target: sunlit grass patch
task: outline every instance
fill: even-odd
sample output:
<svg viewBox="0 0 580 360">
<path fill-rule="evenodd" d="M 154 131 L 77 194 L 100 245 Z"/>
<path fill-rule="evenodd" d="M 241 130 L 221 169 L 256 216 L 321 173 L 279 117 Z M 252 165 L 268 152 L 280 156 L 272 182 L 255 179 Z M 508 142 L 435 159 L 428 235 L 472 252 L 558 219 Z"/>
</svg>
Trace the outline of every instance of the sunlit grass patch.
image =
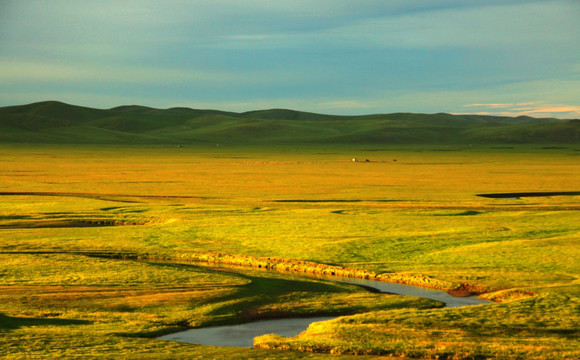
<svg viewBox="0 0 580 360">
<path fill-rule="evenodd" d="M 565 354 L 572 358 L 580 353 L 577 337 L 579 331 L 573 319 L 556 319 L 553 314 L 572 314 L 574 306 L 578 303 L 578 287 L 562 289 L 563 294 L 555 296 L 549 293 L 543 293 L 537 298 L 519 301 L 503 305 L 419 311 L 413 310 L 403 310 L 381 311 L 339 318 L 335 320 L 313 324 L 307 331 L 294 338 L 267 335 L 255 339 L 255 344 L 263 348 L 296 349 L 319 352 L 449 358 L 470 358 L 487 357 L 513 359 L 524 357 L 555 359 Z"/>
<path fill-rule="evenodd" d="M 508 290 L 504 290 L 482 295 L 483 298 L 493 301 L 498 302 L 506 302 L 526 299 L 532 297 L 536 296 L 536 293 L 532 291 L 520 289 L 510 289 Z"/>
<path fill-rule="evenodd" d="M 86 354 L 86 346 L 109 357 L 117 346 L 129 348 L 142 341 L 137 337 L 150 337 L 173 331 L 184 326 L 198 326 L 247 321 L 251 319 L 287 316 L 350 313 L 386 308 L 416 307 L 421 309 L 440 305 L 436 302 L 418 299 L 403 299 L 370 293 L 358 287 L 344 284 L 329 284 L 316 279 L 306 279 L 284 280 L 285 274 L 256 272 L 256 276 L 218 272 L 177 263 L 133 261 L 88 256 L 79 254 L 44 253 L 0 253 L 0 273 L 4 282 L 0 287 L 0 325 L 6 334 L 0 342 L 6 349 L 1 355 L 18 358 L 22 353 L 31 354 L 40 353 L 43 344 L 51 348 L 44 350 L 46 354 Z M 152 339 L 144 348 L 167 348 L 177 352 L 175 345 L 156 344 Z M 71 337 L 63 341 L 62 336 Z"/>
<path fill-rule="evenodd" d="M 571 358 L 577 357 L 578 251 L 580 196 L 509 199 L 489 199 L 475 196 L 480 193 L 576 190 L 580 171 L 573 150 L 509 149 L 459 149 L 434 152 L 424 148 L 352 147 L 259 148 L 195 147 L 189 148 L 4 146 L 0 156 L 2 192 L 38 194 L 0 196 L 0 312 L 5 328 L 0 339 L 0 357 L 14 358 L 37 357 L 159 358 L 202 357 L 269 357 L 306 358 L 308 354 L 214 348 L 142 339 L 188 326 L 204 326 L 280 316 L 366 313 L 318 325 L 296 339 L 267 340 L 275 347 L 343 353 L 364 353 L 438 357 Z M 490 290 L 488 296 L 507 301 L 486 307 L 456 310 L 427 310 L 435 303 L 369 293 L 361 289 L 296 277 L 284 282 L 273 273 L 227 274 L 166 261 L 170 259 L 213 261 L 216 256 L 253 266 L 264 259 L 274 259 L 290 270 L 349 268 L 361 274 L 377 274 L 390 280 L 443 288 L 465 284 Z M 156 263 L 130 260 L 134 257 L 166 259 Z M 114 226 L 70 227 L 73 223 Z M 352 163 L 354 155 L 372 162 Z"/>
</svg>

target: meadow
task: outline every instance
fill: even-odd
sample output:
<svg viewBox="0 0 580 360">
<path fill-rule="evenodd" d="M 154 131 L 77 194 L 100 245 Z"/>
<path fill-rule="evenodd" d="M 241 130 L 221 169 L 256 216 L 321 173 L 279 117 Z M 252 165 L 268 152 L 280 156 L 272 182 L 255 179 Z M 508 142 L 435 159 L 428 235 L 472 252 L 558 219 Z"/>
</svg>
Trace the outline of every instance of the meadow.
<svg viewBox="0 0 580 360">
<path fill-rule="evenodd" d="M 580 196 L 529 197 L 501 199 L 478 197 L 482 193 L 580 191 L 580 147 L 448 145 L 381 146 L 375 145 L 221 146 L 21 145 L 0 145 L 0 356 L 9 359 L 68 357 L 97 358 L 277 358 L 284 359 L 372 357 L 385 355 L 458 359 L 563 359 L 580 357 L 579 334 L 580 285 L 579 276 Z M 465 285 L 496 301 L 493 305 L 445 310 L 435 301 L 373 293 L 359 287 L 291 274 L 250 270 L 225 272 L 195 265 L 191 260 L 234 258 L 241 263 L 285 263 L 341 267 L 374 274 L 382 278 L 450 289 Z M 345 315 L 337 319 L 312 326 L 299 336 L 291 339 L 268 335 L 256 339 L 257 349 L 236 349 L 185 344 L 156 340 L 152 337 L 185 328 L 244 322 L 252 319 L 320 314 Z"/>
</svg>

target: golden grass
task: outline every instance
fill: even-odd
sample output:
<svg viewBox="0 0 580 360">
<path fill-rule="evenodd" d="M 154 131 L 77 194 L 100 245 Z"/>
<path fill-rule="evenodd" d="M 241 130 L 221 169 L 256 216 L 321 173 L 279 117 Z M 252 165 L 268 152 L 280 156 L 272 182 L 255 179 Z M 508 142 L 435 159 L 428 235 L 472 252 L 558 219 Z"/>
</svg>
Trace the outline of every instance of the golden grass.
<svg viewBox="0 0 580 360">
<path fill-rule="evenodd" d="M 79 254 L 122 254 L 189 260 L 215 256 L 250 264 L 277 264 L 291 268 L 349 269 L 395 281 L 447 288 L 464 283 L 493 290 L 488 296 L 506 301 L 489 311 L 479 309 L 423 312 L 395 310 L 368 313 L 363 323 L 345 318 L 291 340 L 275 338 L 262 341 L 270 347 L 321 350 L 332 352 L 475 358 L 496 354 L 499 358 L 571 356 L 579 344 L 568 336 L 576 330 L 578 316 L 566 307 L 578 302 L 580 196 L 509 199 L 491 199 L 474 196 L 479 193 L 551 191 L 576 191 L 580 177 L 579 154 L 575 149 L 552 150 L 525 148 L 509 150 L 467 149 L 436 151 L 414 147 L 378 149 L 309 147 L 297 148 L 158 147 L 24 146 L 0 146 L 0 239 L 0 314 L 9 317 L 0 355 L 13 359 L 29 356 L 111 356 L 119 351 L 127 356 L 138 347 L 142 349 L 133 356 L 178 358 L 191 351 L 196 355 L 300 358 L 307 355 L 261 351 L 235 354 L 229 350 L 154 342 L 133 337 L 169 331 L 179 324 L 201 325 L 242 321 L 242 315 L 252 317 L 319 312 L 326 306 L 337 312 L 351 313 L 376 308 L 434 305 L 396 303 L 349 289 L 297 282 L 292 292 L 285 281 L 202 270 L 83 256 Z M 91 323 L 65 325 L 64 320 L 83 320 Z M 352 163 L 351 157 L 370 158 L 370 162 Z M 496 330 L 502 326 L 517 330 L 513 334 Z M 390 318 L 401 319 L 404 326 L 394 326 Z M 549 333 L 541 333 L 542 323 L 548 324 Z M 272 293 L 256 302 L 265 289 Z M 39 319 L 37 326 L 21 319 Z M 479 350 L 465 350 L 480 342 Z M 485 323 L 481 334 L 474 330 Z M 525 327 L 520 318 L 533 324 Z"/>
</svg>

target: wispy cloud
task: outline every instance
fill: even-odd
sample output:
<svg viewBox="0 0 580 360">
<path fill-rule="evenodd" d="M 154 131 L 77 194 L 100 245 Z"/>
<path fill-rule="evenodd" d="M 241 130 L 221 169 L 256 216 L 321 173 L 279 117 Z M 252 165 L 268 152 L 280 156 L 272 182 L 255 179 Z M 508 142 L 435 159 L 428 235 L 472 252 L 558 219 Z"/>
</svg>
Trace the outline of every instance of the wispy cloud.
<svg viewBox="0 0 580 360">
<path fill-rule="evenodd" d="M 20 83 L 31 82 L 38 83 L 53 82 L 95 83 L 106 82 L 142 84 L 147 83 L 163 84 L 190 81 L 203 81 L 220 82 L 231 81 L 235 74 L 223 72 L 200 71 L 193 69 L 162 69 L 145 66 L 126 66 L 122 65 L 110 66 L 103 64 L 60 64 L 30 61 L 25 62 L 5 60 L 0 60 L 0 81 L 7 83 Z"/>
<path fill-rule="evenodd" d="M 7 60 L 0 58 L 0 83 L 6 84 L 17 84 L 21 85 L 27 83 L 91 84 L 108 83 L 143 85 L 144 84 L 172 85 L 179 84 L 200 84 L 216 86 L 222 86 L 226 84 L 240 84 L 251 85 L 271 82 L 273 78 L 280 79 L 291 82 L 295 74 L 283 71 L 274 72 L 268 71 L 239 72 L 234 69 L 217 70 L 205 68 L 162 68 L 145 65 L 127 65 L 121 64 L 111 65 L 96 63 L 88 63 L 80 64 L 76 63 L 66 64 L 47 62 Z"/>
<path fill-rule="evenodd" d="M 515 104 L 507 103 L 491 103 L 487 104 L 468 104 L 463 106 L 466 107 L 483 107 L 500 108 L 504 108 L 513 106 Z"/>
<path fill-rule="evenodd" d="M 375 107 L 380 104 L 376 101 L 372 101 L 366 100 L 368 101 L 358 100 L 340 100 L 336 101 L 325 101 L 316 103 L 316 105 L 319 109 L 330 110 L 344 110 L 365 109 L 369 109 Z"/>
<path fill-rule="evenodd" d="M 464 105 L 464 107 L 473 108 L 477 108 L 473 114 L 506 116 L 522 116 L 545 117 L 568 118 L 580 118 L 580 106 L 556 104 L 548 104 L 540 102 L 526 102 L 524 103 L 488 104 L 470 104 Z"/>
<path fill-rule="evenodd" d="M 563 106 L 552 106 L 542 107 L 531 110 L 525 110 L 520 112 L 520 114 L 532 116 L 537 117 L 548 117 L 569 118 L 573 118 L 580 119 L 580 106 L 569 106 L 565 105 Z"/>
<path fill-rule="evenodd" d="M 569 7 L 562 4 L 531 2 L 524 4 L 511 4 L 507 2 L 500 6 L 496 4 L 470 7 L 454 6 L 428 11 L 403 13 L 396 17 L 386 16 L 366 19 L 327 31 L 324 36 L 344 43 L 357 44 L 361 46 L 377 46 L 391 48 L 411 48 L 426 49 L 442 47 L 455 48 L 459 47 L 476 48 L 502 48 L 506 46 L 538 46 L 543 43 L 555 43 L 566 42 L 573 38 L 574 34 L 562 34 L 556 27 L 542 27 L 528 20 L 542 14 L 546 18 L 563 20 L 567 22 L 570 18 Z"/>
</svg>

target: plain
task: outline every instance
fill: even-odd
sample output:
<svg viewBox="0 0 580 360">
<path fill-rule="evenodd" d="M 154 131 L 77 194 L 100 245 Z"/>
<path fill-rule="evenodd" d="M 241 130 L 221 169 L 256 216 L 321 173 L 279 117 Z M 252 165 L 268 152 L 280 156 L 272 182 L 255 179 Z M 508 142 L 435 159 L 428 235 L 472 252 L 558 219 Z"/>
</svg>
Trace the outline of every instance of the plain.
<svg viewBox="0 0 580 360">
<path fill-rule="evenodd" d="M 325 358 L 327 353 L 443 358 L 519 358 L 558 359 L 580 357 L 578 338 L 579 272 L 580 197 L 576 196 L 535 197 L 496 199 L 477 197 L 481 193 L 578 191 L 579 148 L 467 146 L 363 146 L 217 146 L 1 145 L 0 150 L 0 258 L 0 355 L 7 358 L 50 357 L 147 358 Z M 435 302 L 371 293 L 362 288 L 272 272 L 219 272 L 169 260 L 185 260 L 224 255 L 257 261 L 262 258 L 341 266 L 381 274 L 386 278 L 438 284 L 449 289 L 468 286 L 499 302 L 491 306 L 443 310 Z M 357 314 L 314 326 L 293 340 L 268 335 L 256 340 L 263 349 L 235 349 L 172 343 L 150 338 L 179 328 L 303 314 Z M 144 261 L 119 258 L 141 257 Z"/>
</svg>

